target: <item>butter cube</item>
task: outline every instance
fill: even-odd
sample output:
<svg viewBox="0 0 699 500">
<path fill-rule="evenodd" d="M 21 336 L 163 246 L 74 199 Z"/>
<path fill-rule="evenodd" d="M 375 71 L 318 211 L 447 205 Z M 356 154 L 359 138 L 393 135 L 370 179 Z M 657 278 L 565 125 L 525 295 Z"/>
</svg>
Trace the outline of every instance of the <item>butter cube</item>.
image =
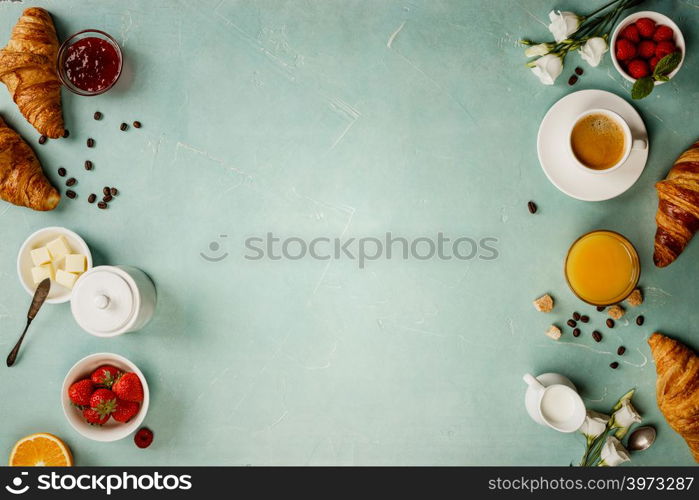
<svg viewBox="0 0 699 500">
<path fill-rule="evenodd" d="M 56 262 L 63 258 L 66 255 L 70 253 L 70 248 L 68 244 L 63 236 L 59 236 L 59 237 L 51 241 L 47 244 L 48 252 L 49 250 L 52 260 L 52 261 Z"/>
<path fill-rule="evenodd" d="M 56 282 L 61 285 L 69 289 L 72 289 L 78 277 L 77 275 L 60 269 L 56 273 Z"/>
<path fill-rule="evenodd" d="M 38 267 L 51 261 L 51 257 L 47 248 L 48 247 L 42 247 L 31 250 L 30 254 L 34 265 Z"/>
<path fill-rule="evenodd" d="M 46 278 L 53 279 L 53 268 L 52 264 L 48 263 L 41 266 L 33 267 L 31 271 L 34 284 L 38 285 L 40 283 Z"/>
<path fill-rule="evenodd" d="M 72 273 L 80 274 L 85 272 L 86 264 L 86 257 L 81 254 L 67 254 L 65 260 L 65 271 Z"/>
</svg>

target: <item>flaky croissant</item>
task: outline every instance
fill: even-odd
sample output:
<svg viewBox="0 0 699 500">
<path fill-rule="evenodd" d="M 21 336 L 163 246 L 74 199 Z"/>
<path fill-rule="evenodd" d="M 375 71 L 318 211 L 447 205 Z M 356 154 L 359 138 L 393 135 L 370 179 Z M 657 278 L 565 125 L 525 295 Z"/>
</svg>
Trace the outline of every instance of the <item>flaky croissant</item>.
<svg viewBox="0 0 699 500">
<path fill-rule="evenodd" d="M 665 180 L 655 183 L 659 199 L 659 204 L 656 219 L 657 229 L 655 239 L 654 262 L 657 267 L 665 267 L 672 263 L 682 252 L 699 228 L 699 140 L 691 148 L 686 151 L 677 159 Z"/>
<path fill-rule="evenodd" d="M 20 111 L 39 133 L 51 138 L 63 137 L 65 131 L 61 105 L 61 84 L 56 69 L 57 54 L 59 46 L 52 18 L 48 12 L 40 8 L 28 8 L 23 13 L 12 31 L 11 37 L 6 47 L 0 51 L 0 79 L 7 87 Z"/>
<path fill-rule="evenodd" d="M 44 175 L 41 165 L 30 146 L 12 129 L 0 117 L 0 198 L 16 205 L 25 206 L 40 211 L 46 211 L 54 209 L 60 201 L 60 195 Z"/>
<path fill-rule="evenodd" d="M 656 365 L 657 375 L 656 395 L 658 405 L 670 426 L 685 439 L 696 461 L 699 462 L 699 356 L 683 344 L 660 333 L 654 333 L 648 340 Z"/>
</svg>

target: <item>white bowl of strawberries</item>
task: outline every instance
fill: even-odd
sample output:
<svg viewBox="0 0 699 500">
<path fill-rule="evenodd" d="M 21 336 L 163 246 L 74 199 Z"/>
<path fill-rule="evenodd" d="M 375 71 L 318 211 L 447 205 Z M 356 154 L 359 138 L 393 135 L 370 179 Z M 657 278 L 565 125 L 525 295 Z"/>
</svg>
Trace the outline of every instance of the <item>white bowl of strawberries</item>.
<svg viewBox="0 0 699 500">
<path fill-rule="evenodd" d="M 64 379 L 61 398 L 64 414 L 75 430 L 89 439 L 105 442 L 115 441 L 127 437 L 139 427 L 146 415 L 149 404 L 149 389 L 145 378 L 137 366 L 124 357 L 110 353 L 96 353 L 83 358 L 71 368 Z"/>
<path fill-rule="evenodd" d="M 685 55 L 685 40 L 679 27 L 669 18 L 661 13 L 650 11 L 641 11 L 628 16 L 618 24 L 612 35 L 610 46 L 613 65 L 622 76 L 629 81 L 634 82 L 645 77 L 652 77 L 654 85 L 659 85 L 674 77 L 680 69 L 684 61 Z M 656 78 L 655 72 L 658 62 L 665 57 L 676 52 L 680 53 L 679 63 L 670 71 Z"/>
</svg>

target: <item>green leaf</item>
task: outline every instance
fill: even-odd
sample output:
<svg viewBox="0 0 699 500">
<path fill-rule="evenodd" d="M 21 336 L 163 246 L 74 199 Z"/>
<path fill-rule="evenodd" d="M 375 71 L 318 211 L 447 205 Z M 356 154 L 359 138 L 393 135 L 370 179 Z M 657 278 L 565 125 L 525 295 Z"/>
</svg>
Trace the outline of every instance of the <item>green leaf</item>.
<svg viewBox="0 0 699 500">
<path fill-rule="evenodd" d="M 677 51 L 663 57 L 657 64 L 654 70 L 653 74 L 656 78 L 660 76 L 665 76 L 675 70 L 680 63 L 682 59 L 682 52 Z"/>
<path fill-rule="evenodd" d="M 642 99 L 650 95 L 653 90 L 654 86 L 654 80 L 650 77 L 644 77 L 637 80 L 632 88 L 631 95 L 634 100 Z"/>
<path fill-rule="evenodd" d="M 614 413 L 622 407 L 624 401 L 630 401 L 635 393 L 636 389 L 635 388 L 628 391 L 622 396 L 612 408 L 610 413 Z"/>
<path fill-rule="evenodd" d="M 666 82 L 670 81 L 670 78 L 667 76 L 665 75 L 655 76 L 655 80 L 661 82 Z"/>
</svg>

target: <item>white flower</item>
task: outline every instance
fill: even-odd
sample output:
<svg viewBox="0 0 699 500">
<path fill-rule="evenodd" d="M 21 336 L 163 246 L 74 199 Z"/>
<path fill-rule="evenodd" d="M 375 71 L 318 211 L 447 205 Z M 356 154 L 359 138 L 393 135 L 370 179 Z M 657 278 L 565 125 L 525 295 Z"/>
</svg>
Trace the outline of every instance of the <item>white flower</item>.
<svg viewBox="0 0 699 500">
<path fill-rule="evenodd" d="M 609 427 L 618 427 L 619 429 L 616 433 L 617 438 L 622 438 L 628 431 L 631 426 L 635 423 L 640 423 L 642 420 L 636 409 L 634 408 L 629 399 L 626 399 L 621 402 L 621 407 L 612 416 L 612 422 Z"/>
<path fill-rule="evenodd" d="M 552 54 L 546 54 L 530 64 L 531 70 L 535 76 L 537 76 L 541 82 L 546 85 L 553 85 L 557 77 L 561 74 L 563 67 L 563 63 L 560 56 Z"/>
<path fill-rule="evenodd" d="M 588 440 L 592 440 L 606 431 L 608 422 L 611 418 L 609 416 L 592 410 L 588 410 L 586 418 L 583 424 L 579 430 Z"/>
<path fill-rule="evenodd" d="M 580 54 L 583 60 L 585 60 L 589 65 L 594 67 L 598 66 L 603 56 L 608 50 L 608 46 L 606 40 L 601 37 L 593 37 L 588 40 L 580 50 Z"/>
<path fill-rule="evenodd" d="M 628 451 L 617 438 L 610 436 L 607 439 L 601 450 L 601 460 L 598 466 L 616 466 L 625 462 L 630 461 L 630 457 Z"/>
<path fill-rule="evenodd" d="M 558 43 L 564 40 L 577 31 L 581 22 L 581 18 L 572 12 L 565 11 L 556 13 L 556 11 L 551 11 L 549 14 L 549 18 L 551 22 L 548 27 L 549 31 L 553 34 L 555 41 Z"/>
<path fill-rule="evenodd" d="M 535 45 L 531 46 L 525 49 L 525 57 L 533 57 L 546 55 L 553 47 L 553 45 L 548 43 L 542 43 Z"/>
</svg>

